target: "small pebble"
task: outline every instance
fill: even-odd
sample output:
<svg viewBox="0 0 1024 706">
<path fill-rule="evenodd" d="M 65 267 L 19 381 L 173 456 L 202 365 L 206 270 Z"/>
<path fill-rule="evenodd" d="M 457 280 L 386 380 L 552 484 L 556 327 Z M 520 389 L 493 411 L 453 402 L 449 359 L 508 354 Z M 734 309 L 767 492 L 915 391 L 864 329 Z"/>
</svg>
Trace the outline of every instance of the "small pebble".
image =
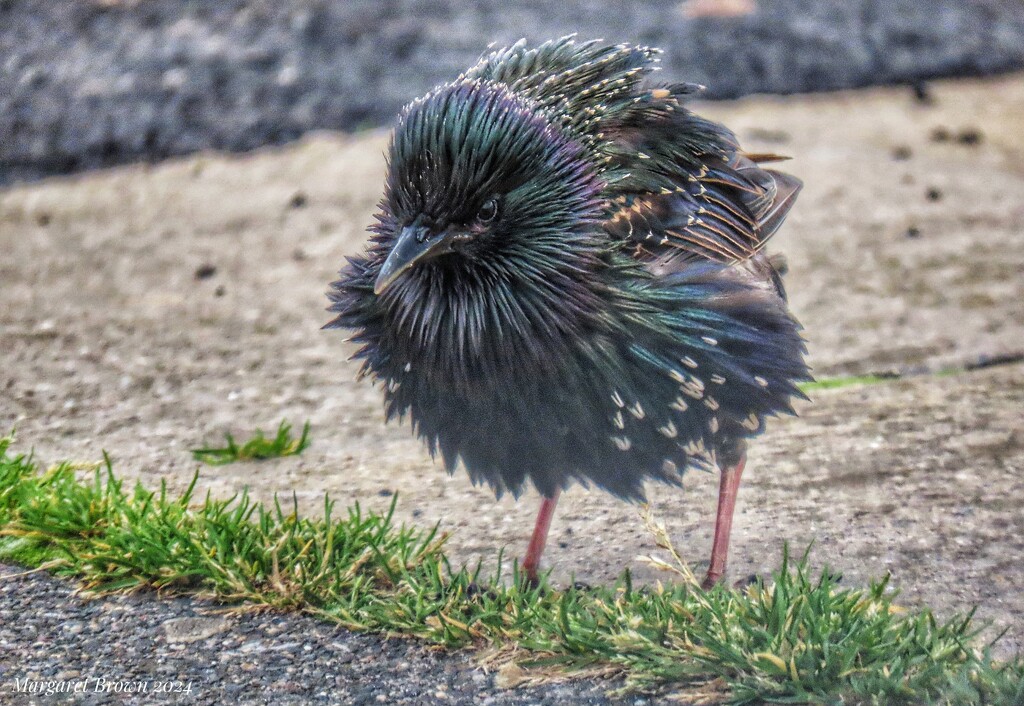
<svg viewBox="0 0 1024 706">
<path fill-rule="evenodd" d="M 202 280 L 207 279 L 215 275 L 218 269 L 212 264 L 207 263 L 198 267 L 195 271 L 194 275 L 196 280 Z"/>
<path fill-rule="evenodd" d="M 905 145 L 898 145 L 892 149 L 892 158 L 897 161 L 905 161 L 911 158 L 913 153 L 910 147 Z"/>
<path fill-rule="evenodd" d="M 983 138 L 981 131 L 976 128 L 968 128 L 960 131 L 956 138 L 958 143 L 967 146 L 975 146 L 981 143 Z"/>
<path fill-rule="evenodd" d="M 922 80 L 917 80 L 912 85 L 913 94 L 915 99 L 919 104 L 926 105 L 933 105 L 935 101 L 928 83 Z"/>
</svg>

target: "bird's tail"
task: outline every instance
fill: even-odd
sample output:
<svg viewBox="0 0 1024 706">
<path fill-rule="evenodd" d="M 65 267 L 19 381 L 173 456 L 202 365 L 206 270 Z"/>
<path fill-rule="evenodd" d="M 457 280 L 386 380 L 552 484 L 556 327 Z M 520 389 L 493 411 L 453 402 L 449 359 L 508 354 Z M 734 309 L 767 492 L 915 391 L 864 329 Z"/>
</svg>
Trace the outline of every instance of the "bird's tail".
<svg viewBox="0 0 1024 706">
<path fill-rule="evenodd" d="M 797 383 L 811 379 L 805 359 L 806 349 L 799 322 L 791 315 L 774 281 L 751 268 L 696 262 L 671 275 L 655 278 L 645 295 L 658 303 L 657 328 L 667 332 L 667 336 L 638 334 L 634 338 L 634 352 L 655 367 L 645 380 L 637 380 L 638 396 L 652 400 L 654 406 L 679 411 L 678 428 L 691 429 L 706 448 L 716 448 L 760 433 L 768 416 L 793 413 L 793 398 L 805 398 Z M 767 258 L 759 256 L 755 262 L 775 273 Z M 665 385 L 663 376 L 670 376 L 678 385 L 678 390 Z"/>
</svg>

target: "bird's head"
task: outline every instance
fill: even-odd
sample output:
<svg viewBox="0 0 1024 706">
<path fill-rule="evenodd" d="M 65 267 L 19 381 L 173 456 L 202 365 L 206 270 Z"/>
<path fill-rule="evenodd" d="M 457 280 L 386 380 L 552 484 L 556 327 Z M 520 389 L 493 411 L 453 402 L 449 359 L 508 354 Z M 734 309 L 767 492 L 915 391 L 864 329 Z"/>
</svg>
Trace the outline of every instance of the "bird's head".
<svg viewBox="0 0 1024 706">
<path fill-rule="evenodd" d="M 466 281 L 484 281 L 529 273 L 540 278 L 559 277 L 598 246 L 591 233 L 601 210 L 599 173 L 584 147 L 575 142 L 535 104 L 518 96 L 504 84 L 464 79 L 438 88 L 405 108 L 389 146 L 387 183 L 377 227 L 378 258 L 374 292 L 379 296 L 390 290 L 407 290 L 409 284 L 429 282 L 432 273 L 449 272 Z"/>
</svg>

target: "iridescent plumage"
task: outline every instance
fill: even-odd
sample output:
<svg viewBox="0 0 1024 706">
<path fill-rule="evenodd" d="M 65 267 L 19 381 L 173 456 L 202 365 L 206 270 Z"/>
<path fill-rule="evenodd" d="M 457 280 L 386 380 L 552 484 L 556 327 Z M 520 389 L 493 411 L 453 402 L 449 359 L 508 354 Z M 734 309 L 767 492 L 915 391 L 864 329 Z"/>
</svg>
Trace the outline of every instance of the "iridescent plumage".
<svg viewBox="0 0 1024 706">
<path fill-rule="evenodd" d="M 450 472 L 460 460 L 474 480 L 518 494 L 528 480 L 548 498 L 574 480 L 601 487 L 624 499 L 641 499 L 646 478 L 676 483 L 688 465 L 737 462 L 743 455 L 745 439 L 762 431 L 766 417 L 790 412 L 797 382 L 808 378 L 799 326 L 788 311 L 779 276 L 759 250 L 784 219 L 800 187 L 797 179 L 759 167 L 726 128 L 697 116 L 682 106 L 693 85 L 648 85 L 656 50 L 641 47 L 578 43 L 568 37 L 530 49 L 522 42 L 489 55 L 459 78 L 430 92 L 403 110 L 389 149 L 387 186 L 368 251 L 350 260 L 330 292 L 333 327 L 352 329 L 366 372 L 383 381 L 388 418 L 407 415 L 432 452 L 439 451 Z"/>
</svg>

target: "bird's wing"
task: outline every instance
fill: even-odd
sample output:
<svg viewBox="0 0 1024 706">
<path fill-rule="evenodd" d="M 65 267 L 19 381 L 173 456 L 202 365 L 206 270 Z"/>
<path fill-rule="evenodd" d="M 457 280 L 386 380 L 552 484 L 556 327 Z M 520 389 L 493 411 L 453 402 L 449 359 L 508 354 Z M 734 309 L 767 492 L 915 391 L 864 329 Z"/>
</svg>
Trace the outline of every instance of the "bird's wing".
<svg viewBox="0 0 1024 706">
<path fill-rule="evenodd" d="M 683 165 L 677 176 L 664 175 L 657 181 L 672 180 L 673 186 L 659 184 L 657 190 L 638 190 L 624 183 L 612 199 L 604 226 L 610 237 L 629 242 L 637 258 L 664 270 L 698 259 L 729 263 L 747 260 L 760 250 L 768 239 L 779 227 L 792 206 L 802 185 L 795 177 L 777 171 L 761 168 L 755 160 L 765 155 L 748 156 L 737 150 L 728 155 L 728 162 L 717 155 L 707 155 L 695 165 Z"/>
<path fill-rule="evenodd" d="M 703 88 L 694 84 L 648 85 L 644 82 L 653 70 L 657 50 L 641 46 L 578 42 L 568 36 L 531 48 L 523 41 L 485 56 L 464 77 L 502 83 L 537 106 L 592 151 L 607 185 L 608 208 L 605 229 L 611 237 L 628 241 L 637 257 L 657 269 L 673 270 L 685 262 L 702 259 L 729 263 L 749 260 L 782 223 L 802 185 L 792 176 L 760 167 L 758 163 L 778 160 L 777 156 L 743 154 L 733 134 L 723 126 L 695 115 L 683 106 L 686 99 Z"/>
</svg>

